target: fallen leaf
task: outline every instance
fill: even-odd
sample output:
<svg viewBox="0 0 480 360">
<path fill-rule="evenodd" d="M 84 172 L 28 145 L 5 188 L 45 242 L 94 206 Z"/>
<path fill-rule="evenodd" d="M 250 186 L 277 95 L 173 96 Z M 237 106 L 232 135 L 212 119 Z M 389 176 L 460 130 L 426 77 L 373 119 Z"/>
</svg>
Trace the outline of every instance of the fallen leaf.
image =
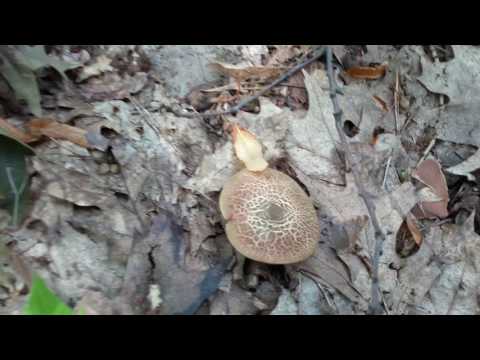
<svg viewBox="0 0 480 360">
<path fill-rule="evenodd" d="M 27 303 L 24 309 L 24 315 L 73 315 L 73 310 L 69 307 L 55 294 L 45 285 L 44 281 L 37 276 L 34 276 L 33 283 Z"/>
<path fill-rule="evenodd" d="M 213 300 L 210 305 L 210 315 L 253 315 L 258 313 L 258 309 L 254 306 L 254 298 L 251 293 L 240 287 L 237 284 L 233 283 L 227 291 L 220 291 Z"/>
<path fill-rule="evenodd" d="M 433 194 L 431 194 L 427 191 L 422 189 L 419 193 L 423 198 L 412 211 L 415 216 L 419 219 L 439 217 L 444 218 L 448 216 L 448 212 L 447 207 L 449 199 L 448 189 L 445 177 L 442 171 L 441 166 L 436 160 L 428 159 L 418 165 L 412 174 L 413 177 L 427 186 Z"/>
<path fill-rule="evenodd" d="M 123 78 L 116 73 L 108 73 L 100 78 L 91 78 L 84 84 L 79 84 L 80 90 L 85 97 L 87 101 L 98 101 L 119 100 L 127 98 L 132 94 L 139 92 L 148 83 L 148 74 L 141 72 L 139 72 L 132 76 L 125 74 Z"/>
<path fill-rule="evenodd" d="M 37 138 L 19 129 L 12 125 L 4 119 L 0 117 L 0 130 L 19 141 L 25 143 L 29 143 L 33 141 L 37 140 Z"/>
<path fill-rule="evenodd" d="M 162 290 L 162 303 L 160 307 L 160 314 L 193 314 L 207 298 L 217 290 L 221 280 L 224 275 L 231 260 L 231 250 L 224 253 L 220 252 L 219 256 L 212 258 L 210 262 L 203 261 L 199 258 L 195 261 L 189 260 L 185 248 L 184 232 L 174 222 L 172 216 L 161 214 L 153 219 L 151 234 L 154 244 L 159 244 L 152 249 L 151 256 L 155 264 L 153 271 L 154 280 Z M 226 243 L 226 239 L 222 238 Z"/>
<path fill-rule="evenodd" d="M 0 55 L 0 72 L 5 78 L 14 91 L 17 98 L 21 100 L 25 100 L 31 112 L 36 116 L 42 116 L 42 111 L 40 101 L 41 100 L 35 73 L 38 70 L 45 67 L 52 67 L 59 72 L 64 79 L 66 79 L 65 71 L 81 66 L 81 64 L 76 62 L 63 60 L 55 56 L 51 56 L 47 55 L 43 45 L 30 46 L 24 45 L 18 45 L 14 46 L 6 46 L 1 48 Z"/>
<path fill-rule="evenodd" d="M 37 137 L 46 136 L 58 140 L 66 140 L 76 144 L 85 148 L 91 147 L 86 137 L 87 131 L 76 127 L 64 124 L 59 123 L 54 120 L 41 118 L 34 118 L 26 125 L 30 133 L 33 137 Z"/>
<path fill-rule="evenodd" d="M 297 56 L 299 52 L 294 45 L 275 45 L 275 51 L 269 58 L 267 62 L 267 67 L 276 66 L 280 66 L 285 65 L 288 61 Z"/>
<path fill-rule="evenodd" d="M 14 63 L 4 54 L 0 53 L 0 72 L 6 80 L 13 90 L 17 99 L 25 101 L 31 113 L 37 116 L 42 116 L 42 110 L 40 102 L 40 94 L 36 78 L 34 72 L 28 68 L 24 68 Z"/>
<path fill-rule="evenodd" d="M 381 98 L 379 96 L 373 95 L 372 97 L 375 103 L 381 110 L 385 112 L 389 112 L 389 109 L 387 103 Z"/>
<path fill-rule="evenodd" d="M 448 96 L 449 101 L 441 111 L 436 110 L 430 111 L 426 109 L 424 115 L 435 128 L 438 139 L 462 144 L 479 145 L 480 131 L 478 124 L 478 115 L 480 111 L 480 91 L 478 65 L 480 61 L 480 50 L 477 46 L 465 45 L 452 45 L 454 58 L 445 62 L 430 62 L 422 57 L 422 75 L 416 78 L 431 92 Z"/>
<path fill-rule="evenodd" d="M 79 75 L 78 74 L 77 82 L 80 82 L 94 76 L 97 76 L 105 72 L 109 72 L 115 69 L 110 65 L 112 60 L 104 55 L 102 55 L 97 58 L 93 64 L 83 67 Z"/>
<path fill-rule="evenodd" d="M 112 301 L 103 294 L 97 291 L 87 290 L 82 298 L 76 305 L 74 309 L 74 313 L 78 315 L 112 315 L 114 314 Z"/>
<path fill-rule="evenodd" d="M 413 215 L 412 214 L 408 214 L 406 218 L 406 224 L 416 244 L 419 246 L 421 245 L 423 240 L 423 236 L 415 221 L 415 219 Z"/>
<path fill-rule="evenodd" d="M 381 78 L 385 76 L 387 67 L 385 64 L 373 67 L 362 67 L 360 66 L 356 67 L 352 67 L 346 70 L 346 73 L 351 77 L 355 79 L 362 79 L 373 80 Z"/>
<path fill-rule="evenodd" d="M 263 67 L 257 66 L 249 67 L 233 65 L 223 63 L 215 62 L 217 63 L 212 63 L 208 66 L 224 75 L 229 76 L 240 82 L 250 79 L 256 79 L 264 81 L 280 76 L 285 70 L 285 68 L 277 67 Z"/>
<path fill-rule="evenodd" d="M 282 293 L 279 298 L 277 304 L 270 314 L 271 315 L 298 315 L 298 306 L 290 291 L 286 289 L 282 289 Z"/>
<path fill-rule="evenodd" d="M 25 214 L 25 209 L 28 198 L 28 177 L 25 156 L 36 154 L 32 148 L 8 134 L 0 128 L 0 198 L 2 205 L 6 207 L 12 217 L 12 222 L 13 226 L 17 226 L 21 221 Z"/>
<path fill-rule="evenodd" d="M 282 109 L 273 104 L 268 98 L 260 97 L 260 113 L 256 114 L 241 111 L 234 120 L 241 127 L 248 129 L 262 140 L 262 147 L 264 150 L 264 158 L 268 163 L 273 163 L 280 159 L 285 157 L 284 141 L 290 123 L 297 120 L 294 113 L 285 108 Z M 194 176 L 187 180 L 186 187 L 202 194 L 206 194 L 212 192 L 220 191 L 228 178 L 241 169 L 242 164 L 237 158 L 232 150 L 233 145 L 230 141 L 219 147 L 213 153 L 210 151 L 206 152 L 195 172 Z"/>
<path fill-rule="evenodd" d="M 457 165 L 448 168 L 445 170 L 451 173 L 462 176 L 466 176 L 470 181 L 475 181 L 475 176 L 471 173 L 480 168 L 480 150 L 477 150 L 474 154 L 464 161 Z"/>
<path fill-rule="evenodd" d="M 327 246 L 323 245 L 319 245 L 313 256 L 295 266 L 301 273 L 305 272 L 309 275 L 317 279 L 325 286 L 325 285 L 334 289 L 365 311 L 368 305 L 367 301 L 354 285 L 350 279 L 350 275 L 346 267 L 333 250 Z"/>
<path fill-rule="evenodd" d="M 333 109 L 330 98 L 327 92 L 322 89 L 323 86 L 328 86 L 326 76 L 324 71 L 318 70 L 311 75 L 304 71 L 305 83 L 307 88 L 309 100 L 309 108 L 305 117 L 298 119 L 289 122 L 289 130 L 286 141 L 286 150 L 290 161 L 293 167 L 300 169 L 309 179 L 321 182 L 327 182 L 335 184 L 344 184 L 344 180 L 342 172 L 342 162 L 336 149 L 338 138 L 333 115 Z"/>
<path fill-rule="evenodd" d="M 430 246 L 435 256 L 434 262 L 440 270 L 429 288 L 426 296 L 415 301 L 426 313 L 435 314 L 477 314 L 479 310 L 478 291 L 480 284 L 480 237 L 474 230 L 474 213 L 461 225 L 455 224 L 447 224 L 440 227 L 433 227 L 425 240 Z M 415 280 L 429 270 L 428 266 L 423 269 L 416 269 Z"/>
<path fill-rule="evenodd" d="M 81 63 L 70 60 L 65 60 L 53 55 L 48 55 L 45 51 L 44 45 L 26 46 L 28 45 L 18 45 L 13 48 L 13 54 L 18 63 L 31 70 L 36 71 L 44 67 L 51 67 L 58 71 L 62 77 L 66 78 L 65 72 L 69 70 L 77 68 L 81 66 Z"/>
</svg>

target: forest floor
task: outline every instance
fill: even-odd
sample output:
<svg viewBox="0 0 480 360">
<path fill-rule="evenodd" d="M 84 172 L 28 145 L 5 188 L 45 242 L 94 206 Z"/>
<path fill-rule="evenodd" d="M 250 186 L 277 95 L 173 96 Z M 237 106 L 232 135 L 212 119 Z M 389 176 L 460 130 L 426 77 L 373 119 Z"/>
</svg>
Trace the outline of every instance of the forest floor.
<svg viewBox="0 0 480 360">
<path fill-rule="evenodd" d="M 66 46 L 8 46 L 0 52 L 0 207 L 0 283 L 0 314 L 21 314 L 31 286 L 32 274 L 37 274 L 70 307 L 82 305 L 92 314 L 366 314 L 371 298 L 375 232 L 339 143 L 323 58 L 315 61 L 234 114 L 197 117 L 191 114 L 227 110 L 282 75 L 310 54 L 314 46 L 298 45 L 191 45 L 164 45 Z M 480 46 L 333 45 L 345 132 L 361 182 L 371 196 L 384 237 L 378 271 L 383 314 L 479 314 L 480 299 L 480 117 Z M 315 255 L 300 263 L 289 265 L 267 265 L 246 259 L 241 279 L 233 275 L 237 257 L 224 232 L 218 201 L 223 184 L 242 167 L 234 153 L 228 127 L 233 122 L 251 131 L 262 144 L 269 165 L 291 176 L 305 189 L 315 204 L 322 231 Z M 12 146 L 12 138 L 30 146 Z M 13 176 L 9 166 L 19 170 Z"/>
</svg>

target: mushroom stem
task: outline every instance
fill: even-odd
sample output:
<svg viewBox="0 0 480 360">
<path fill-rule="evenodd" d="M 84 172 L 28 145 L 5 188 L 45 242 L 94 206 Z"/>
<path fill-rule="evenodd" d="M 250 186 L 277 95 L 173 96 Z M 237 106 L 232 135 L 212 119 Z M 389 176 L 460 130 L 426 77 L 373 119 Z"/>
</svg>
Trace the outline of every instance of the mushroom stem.
<svg viewBox="0 0 480 360">
<path fill-rule="evenodd" d="M 236 263 L 233 269 L 233 280 L 236 281 L 242 280 L 244 276 L 244 272 L 245 256 L 243 256 L 240 252 L 236 251 L 235 250 L 236 259 Z"/>
</svg>

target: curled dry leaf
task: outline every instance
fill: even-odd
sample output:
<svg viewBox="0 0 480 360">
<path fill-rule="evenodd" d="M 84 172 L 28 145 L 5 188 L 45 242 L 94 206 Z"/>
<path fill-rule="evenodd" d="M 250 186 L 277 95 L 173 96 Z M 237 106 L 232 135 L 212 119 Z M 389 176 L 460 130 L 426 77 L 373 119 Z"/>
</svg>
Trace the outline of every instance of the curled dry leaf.
<svg viewBox="0 0 480 360">
<path fill-rule="evenodd" d="M 31 135 L 37 138 L 44 136 L 50 137 L 54 139 L 61 140 L 66 140 L 76 144 L 83 147 L 88 148 L 89 144 L 86 138 L 87 131 L 70 125 L 62 124 L 50 119 L 38 118 L 34 118 L 26 125 Z"/>
<path fill-rule="evenodd" d="M 373 80 L 381 78 L 386 74 L 387 65 L 385 64 L 372 67 L 352 67 L 346 70 L 346 72 L 351 78 L 358 79 L 362 79 Z"/>
<path fill-rule="evenodd" d="M 475 181 L 475 176 L 471 173 L 480 168 L 480 150 L 477 150 L 474 154 L 460 164 L 450 167 L 446 170 L 449 172 L 458 175 L 465 176 L 471 181 Z"/>
<path fill-rule="evenodd" d="M 84 67 L 80 73 L 78 77 L 77 81 L 80 82 L 89 78 L 95 76 L 99 75 L 105 72 L 109 72 L 115 69 L 110 65 L 112 60 L 105 56 L 101 55 L 96 59 L 95 63 Z"/>
<path fill-rule="evenodd" d="M 437 217 L 444 218 L 448 216 L 448 212 L 447 207 L 449 199 L 447 183 L 440 164 L 436 160 L 428 159 L 419 164 L 412 175 L 412 176 L 427 186 L 427 190 L 422 190 L 418 193 L 421 195 L 422 199 L 412 211 L 412 212 L 418 219 L 427 218 L 433 218 Z"/>
<path fill-rule="evenodd" d="M 300 54 L 298 53 L 302 52 L 293 45 L 274 45 L 275 51 L 270 57 L 267 61 L 266 65 L 268 66 L 286 64 L 290 60 Z"/>
<path fill-rule="evenodd" d="M 406 224 L 416 244 L 419 246 L 421 245 L 423 240 L 423 236 L 421 232 L 416 223 L 416 220 L 414 216 L 410 213 L 409 213 L 406 218 Z"/>
<path fill-rule="evenodd" d="M 376 106 L 381 109 L 381 110 L 385 112 L 389 112 L 389 109 L 387 103 L 381 98 L 379 96 L 373 95 L 372 97 Z"/>
<path fill-rule="evenodd" d="M 285 69 L 281 67 L 262 67 L 258 66 L 248 67 L 231 65 L 217 62 L 215 63 L 211 63 L 209 67 L 218 72 L 224 75 L 229 76 L 233 78 L 238 81 L 242 81 L 250 79 L 254 79 L 265 80 L 274 78 L 280 76 Z"/>
<path fill-rule="evenodd" d="M 263 156 L 262 149 L 262 145 L 258 141 L 254 135 L 246 130 L 234 125 L 232 129 L 232 134 L 235 152 L 237 156 L 245 165 L 248 170 L 253 171 L 262 171 L 266 169 L 268 165 Z"/>
<path fill-rule="evenodd" d="M 28 143 L 29 143 L 38 139 L 32 135 L 25 132 L 24 131 L 17 128 L 9 123 L 4 119 L 0 117 L 0 133 L 2 129 L 3 130 L 9 135 L 14 138 L 21 142 Z"/>
</svg>

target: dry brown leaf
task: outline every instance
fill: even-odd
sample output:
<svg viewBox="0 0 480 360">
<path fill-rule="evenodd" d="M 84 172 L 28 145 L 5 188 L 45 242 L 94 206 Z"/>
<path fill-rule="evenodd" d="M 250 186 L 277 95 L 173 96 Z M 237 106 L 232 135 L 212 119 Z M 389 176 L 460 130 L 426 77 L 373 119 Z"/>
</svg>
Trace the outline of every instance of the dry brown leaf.
<svg viewBox="0 0 480 360">
<path fill-rule="evenodd" d="M 5 131 L 7 134 L 16 139 L 20 141 L 25 143 L 29 143 L 34 141 L 38 139 L 38 138 L 19 129 L 9 123 L 4 119 L 0 117 L 0 129 Z"/>
<path fill-rule="evenodd" d="M 420 203 L 411 211 L 418 219 L 426 218 L 432 218 L 437 217 L 444 218 L 448 216 L 448 212 L 447 207 L 449 199 L 447 183 L 440 164 L 436 160 L 428 159 L 420 163 L 413 173 L 412 176 L 427 186 L 438 198 L 426 199 Z M 424 190 L 423 195 L 427 194 Z"/>
<path fill-rule="evenodd" d="M 423 236 L 415 221 L 414 217 L 411 213 L 407 215 L 406 220 L 406 224 L 416 244 L 419 246 L 421 245 L 423 240 Z"/>
<path fill-rule="evenodd" d="M 300 50 L 296 49 L 294 45 L 279 45 L 275 46 L 276 50 L 268 60 L 267 64 L 266 65 L 268 66 L 281 65 L 285 64 L 291 59 L 299 54 Z"/>
<path fill-rule="evenodd" d="M 233 78 L 238 81 L 244 81 L 249 79 L 253 79 L 266 80 L 280 76 L 285 70 L 284 68 L 280 67 L 259 67 L 255 66 L 251 67 L 242 67 L 216 62 L 218 63 L 212 63 L 208 66 L 216 71 L 224 75 L 229 76 Z"/>
<path fill-rule="evenodd" d="M 89 143 L 86 138 L 87 131 L 76 127 L 64 124 L 59 123 L 54 120 L 41 118 L 34 118 L 27 124 L 30 134 L 35 137 L 47 136 L 48 137 L 59 140 L 66 140 L 76 144 L 83 147 L 87 148 L 89 147 Z"/>
<path fill-rule="evenodd" d="M 110 72 L 115 69 L 109 64 L 113 61 L 104 55 L 102 55 L 97 58 L 93 64 L 83 67 L 78 77 L 77 81 L 80 82 L 89 78 L 95 76 L 99 75 L 105 72 Z"/>
<path fill-rule="evenodd" d="M 358 79 L 362 79 L 373 80 L 381 78 L 385 75 L 386 71 L 387 65 L 383 64 L 378 66 L 372 67 L 364 67 L 360 66 L 356 67 L 352 67 L 346 70 L 346 72 L 351 78 Z"/>
<path fill-rule="evenodd" d="M 387 103 L 381 98 L 379 96 L 373 95 L 372 97 L 376 106 L 381 109 L 381 110 L 385 112 L 389 112 L 389 109 Z"/>
</svg>

